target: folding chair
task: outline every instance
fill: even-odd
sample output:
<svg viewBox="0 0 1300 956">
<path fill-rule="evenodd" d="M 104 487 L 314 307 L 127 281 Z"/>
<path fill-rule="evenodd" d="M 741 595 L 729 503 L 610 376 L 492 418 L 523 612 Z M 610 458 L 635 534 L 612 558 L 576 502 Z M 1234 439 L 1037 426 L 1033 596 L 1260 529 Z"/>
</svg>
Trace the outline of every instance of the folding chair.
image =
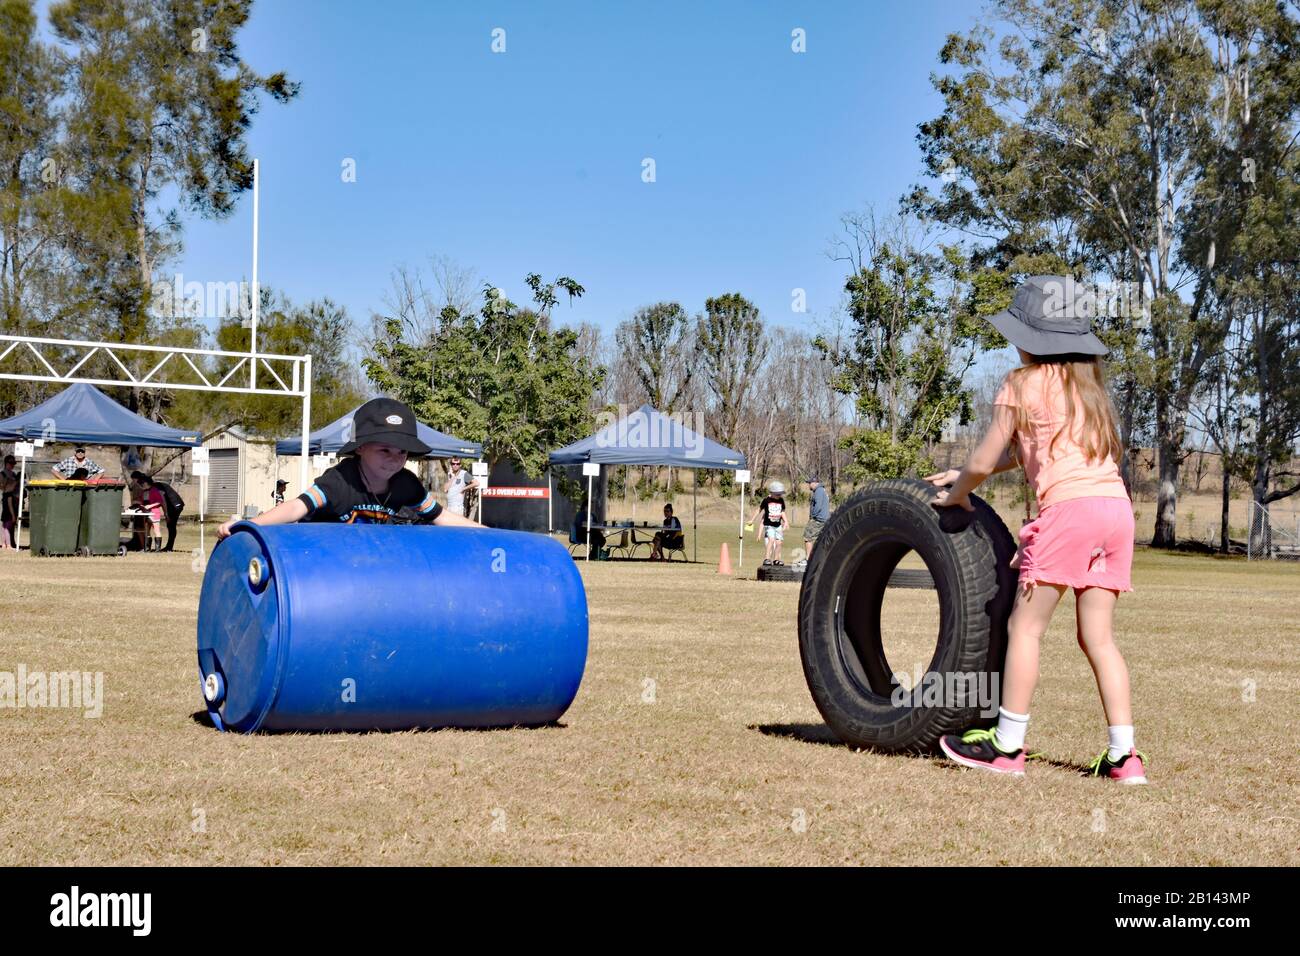
<svg viewBox="0 0 1300 956">
<path fill-rule="evenodd" d="M 663 541 L 662 552 L 666 561 L 672 561 L 672 553 L 680 553 L 683 561 L 687 560 L 685 552 L 685 538 L 684 532 L 672 537 L 666 536 Z"/>
</svg>

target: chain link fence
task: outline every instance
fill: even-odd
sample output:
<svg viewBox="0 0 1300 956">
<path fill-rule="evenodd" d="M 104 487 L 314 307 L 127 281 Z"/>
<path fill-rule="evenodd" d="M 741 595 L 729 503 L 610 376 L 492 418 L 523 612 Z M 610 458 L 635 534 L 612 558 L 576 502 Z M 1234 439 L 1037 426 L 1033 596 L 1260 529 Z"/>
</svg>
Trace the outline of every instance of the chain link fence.
<svg viewBox="0 0 1300 956">
<path fill-rule="evenodd" d="M 1294 508 L 1285 509 L 1267 506 L 1251 500 L 1250 505 L 1247 550 L 1247 560 L 1260 560 L 1281 559 L 1300 560 L 1300 512 Z"/>
</svg>

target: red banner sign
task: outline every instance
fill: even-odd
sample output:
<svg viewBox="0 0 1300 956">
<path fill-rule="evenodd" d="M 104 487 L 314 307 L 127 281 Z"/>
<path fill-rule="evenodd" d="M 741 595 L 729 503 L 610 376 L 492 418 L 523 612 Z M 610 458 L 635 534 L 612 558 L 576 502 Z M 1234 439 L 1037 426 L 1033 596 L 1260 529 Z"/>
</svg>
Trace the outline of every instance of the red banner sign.
<svg viewBox="0 0 1300 956">
<path fill-rule="evenodd" d="M 544 486 L 538 487 L 490 486 L 481 492 L 483 497 L 502 498 L 545 499 L 550 498 L 550 489 Z"/>
</svg>

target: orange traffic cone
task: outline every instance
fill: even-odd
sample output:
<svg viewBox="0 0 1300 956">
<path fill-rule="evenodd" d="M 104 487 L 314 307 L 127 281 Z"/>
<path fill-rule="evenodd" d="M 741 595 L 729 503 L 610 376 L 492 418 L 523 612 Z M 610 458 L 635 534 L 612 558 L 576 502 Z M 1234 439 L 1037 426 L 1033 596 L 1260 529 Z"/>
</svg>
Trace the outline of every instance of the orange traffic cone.
<svg viewBox="0 0 1300 956">
<path fill-rule="evenodd" d="M 729 553 L 728 545 L 725 541 L 722 545 L 719 563 L 717 573 L 724 575 L 732 575 L 732 568 Z"/>
</svg>

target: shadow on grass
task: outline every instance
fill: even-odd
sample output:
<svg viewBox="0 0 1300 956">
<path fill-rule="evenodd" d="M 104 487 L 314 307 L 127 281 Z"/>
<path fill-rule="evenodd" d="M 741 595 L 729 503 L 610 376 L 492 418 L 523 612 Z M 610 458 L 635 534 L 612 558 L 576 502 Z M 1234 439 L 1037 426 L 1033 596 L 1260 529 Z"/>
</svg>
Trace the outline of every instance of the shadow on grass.
<svg viewBox="0 0 1300 956">
<path fill-rule="evenodd" d="M 827 725 L 820 723 L 792 723 L 788 724 L 752 724 L 747 727 L 764 735 L 794 739 L 806 743 L 824 746 L 840 747 L 854 751 L 894 757 L 931 759 L 940 755 L 936 753 L 900 752 L 892 752 L 869 747 L 852 747 L 839 739 Z"/>
<path fill-rule="evenodd" d="M 410 732 L 433 733 L 441 731 L 480 732 L 488 733 L 512 730 L 534 730 L 538 731 L 567 729 L 567 725 L 558 721 L 544 724 L 520 725 L 507 725 L 488 727 L 421 727 L 402 729 L 338 730 L 257 730 L 256 735 L 273 736 L 287 734 L 294 734 L 318 736 L 348 735 L 363 736 L 373 734 L 406 733 Z M 191 713 L 192 722 L 208 729 L 216 729 L 208 710 Z"/>
<path fill-rule="evenodd" d="M 955 770 L 966 769 L 948 759 L 937 748 L 930 752 L 890 752 L 869 747 L 851 748 L 837 737 L 826 724 L 809 722 L 781 724 L 750 724 L 747 729 L 769 736 L 789 738 L 806 743 L 823 746 L 842 747 L 885 756 L 934 760 Z M 1040 764 L 1088 777 L 1092 772 L 1088 766 L 1068 761 L 1055 759 L 1041 755 L 1029 760 L 1030 764 Z"/>
</svg>

